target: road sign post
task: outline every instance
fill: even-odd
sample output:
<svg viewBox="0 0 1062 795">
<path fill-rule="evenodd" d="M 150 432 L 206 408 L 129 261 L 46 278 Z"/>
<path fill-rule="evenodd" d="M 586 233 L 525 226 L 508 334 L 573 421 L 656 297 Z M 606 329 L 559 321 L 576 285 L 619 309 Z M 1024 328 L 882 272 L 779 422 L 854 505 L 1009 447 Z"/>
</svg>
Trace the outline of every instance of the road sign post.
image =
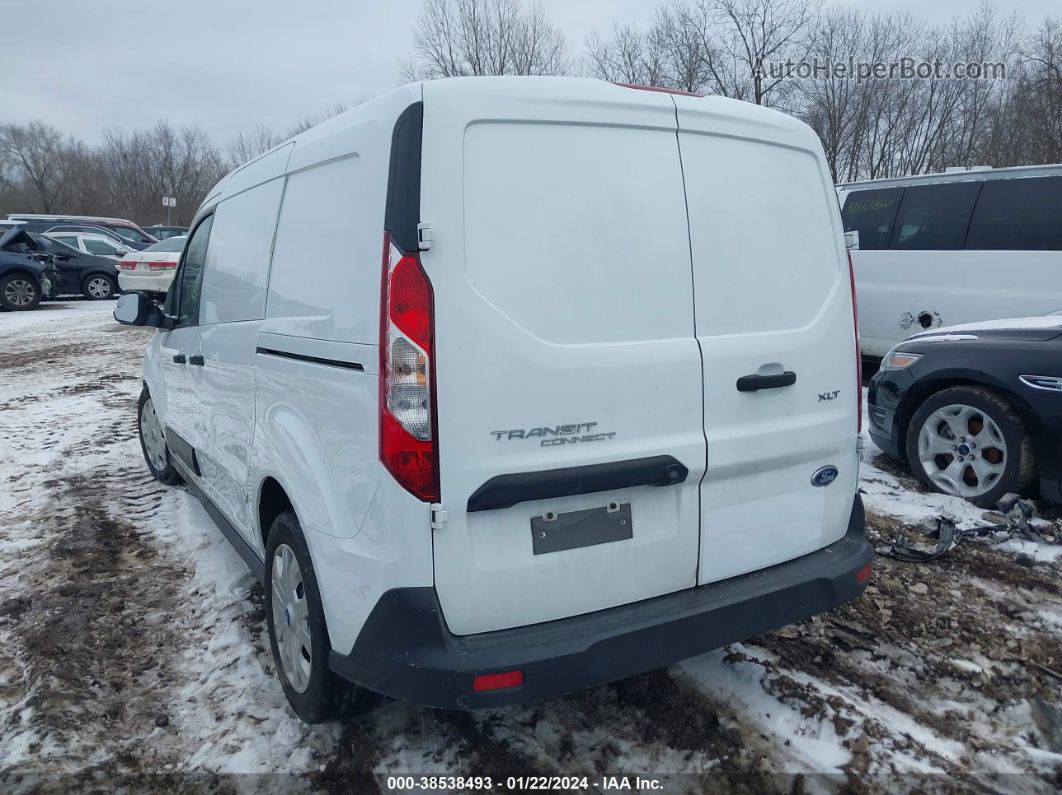
<svg viewBox="0 0 1062 795">
<path fill-rule="evenodd" d="M 162 196 L 162 203 L 167 209 L 167 226 L 171 225 L 171 208 L 176 208 L 176 197 L 170 196 Z"/>
</svg>

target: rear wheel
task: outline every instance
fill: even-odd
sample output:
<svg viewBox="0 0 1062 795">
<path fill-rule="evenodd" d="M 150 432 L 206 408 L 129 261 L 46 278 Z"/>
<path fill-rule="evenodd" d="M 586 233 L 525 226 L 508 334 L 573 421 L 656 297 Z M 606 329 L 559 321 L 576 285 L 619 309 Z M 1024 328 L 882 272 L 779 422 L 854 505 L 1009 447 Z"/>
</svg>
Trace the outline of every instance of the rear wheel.
<svg viewBox="0 0 1062 795">
<path fill-rule="evenodd" d="M 31 310 L 38 306 L 42 297 L 39 284 L 32 276 L 21 273 L 14 273 L 0 278 L 0 305 L 5 309 L 13 311 Z"/>
<path fill-rule="evenodd" d="M 293 511 L 286 511 L 276 518 L 269 532 L 265 561 L 267 580 L 265 592 L 265 608 L 271 649 L 285 695 L 294 712 L 304 721 L 311 724 L 358 714 L 379 701 L 376 695 L 336 675 L 329 667 L 328 658 L 331 650 L 316 575 L 299 522 Z"/>
<path fill-rule="evenodd" d="M 906 451 L 911 468 L 922 481 L 935 490 L 969 499 L 980 505 L 991 507 L 1007 492 L 1026 492 L 1035 482 L 1035 465 L 1030 437 L 1021 419 L 1006 400 L 992 390 L 971 386 L 959 386 L 945 389 L 931 396 L 915 412 L 907 432 Z"/>
<path fill-rule="evenodd" d="M 115 279 L 105 274 L 92 274 L 84 280 L 82 287 L 82 294 L 94 300 L 101 300 L 113 298 L 117 289 L 117 284 Z"/>
</svg>

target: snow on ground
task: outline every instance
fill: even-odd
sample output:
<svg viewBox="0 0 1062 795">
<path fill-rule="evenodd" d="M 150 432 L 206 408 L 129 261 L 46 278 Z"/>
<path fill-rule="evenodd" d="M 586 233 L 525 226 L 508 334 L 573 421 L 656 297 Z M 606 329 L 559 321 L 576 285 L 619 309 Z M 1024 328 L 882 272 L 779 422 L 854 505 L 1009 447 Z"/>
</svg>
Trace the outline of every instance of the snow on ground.
<svg viewBox="0 0 1062 795">
<path fill-rule="evenodd" d="M 1001 545 L 969 539 L 932 564 L 906 564 L 879 557 L 873 582 L 864 598 L 823 616 L 638 677 L 542 704 L 469 714 L 431 711 L 391 702 L 350 723 L 307 727 L 291 715 L 274 674 L 264 630 L 261 589 L 189 493 L 160 485 L 148 476 L 135 434 L 135 410 L 146 331 L 119 327 L 109 318 L 113 303 L 70 302 L 25 313 L 0 313 L 0 649 L 0 787 L 9 792 L 125 781 L 158 789 L 297 790 L 360 784 L 382 789 L 388 774 L 530 775 L 534 774 L 663 775 L 669 790 L 887 791 L 947 786 L 960 790 L 1053 791 L 1062 776 L 1059 724 L 1062 606 L 1056 545 L 1013 540 Z M 927 516 L 949 515 L 966 528 L 981 525 L 981 511 L 959 500 L 926 492 L 867 442 L 862 473 L 872 539 L 893 538 Z"/>
</svg>

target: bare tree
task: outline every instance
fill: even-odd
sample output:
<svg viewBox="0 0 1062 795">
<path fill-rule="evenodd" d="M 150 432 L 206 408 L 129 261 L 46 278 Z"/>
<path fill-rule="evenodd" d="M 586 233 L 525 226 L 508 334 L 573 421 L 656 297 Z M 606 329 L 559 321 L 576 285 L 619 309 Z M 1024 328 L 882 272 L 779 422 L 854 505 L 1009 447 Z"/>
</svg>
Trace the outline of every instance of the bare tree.
<svg viewBox="0 0 1062 795">
<path fill-rule="evenodd" d="M 458 76 L 567 74 L 572 66 L 567 42 L 562 32 L 546 18 L 540 6 L 534 4 L 524 9 L 519 0 L 426 0 L 414 27 L 415 57 L 403 66 L 404 76 L 410 80 Z"/>
<path fill-rule="evenodd" d="M 67 197 L 72 163 L 71 144 L 53 127 L 38 120 L 24 124 L 7 124 L 0 126 L 0 184 L 18 198 L 29 210 L 48 213 L 55 211 Z"/>
</svg>

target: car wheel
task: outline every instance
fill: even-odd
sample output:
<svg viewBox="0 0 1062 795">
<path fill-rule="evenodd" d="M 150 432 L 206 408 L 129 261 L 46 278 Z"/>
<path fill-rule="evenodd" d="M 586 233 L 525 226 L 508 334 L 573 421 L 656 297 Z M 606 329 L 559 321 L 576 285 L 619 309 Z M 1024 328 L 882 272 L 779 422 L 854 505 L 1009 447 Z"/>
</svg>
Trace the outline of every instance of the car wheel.
<svg viewBox="0 0 1062 795">
<path fill-rule="evenodd" d="M 5 309 L 13 311 L 31 310 L 38 306 L 42 297 L 39 284 L 32 276 L 21 273 L 14 273 L 0 278 L 0 305 Z"/>
<path fill-rule="evenodd" d="M 113 298 L 117 289 L 117 284 L 115 279 L 105 274 L 92 274 L 84 280 L 82 287 L 82 294 L 93 300 L 103 300 Z"/>
<path fill-rule="evenodd" d="M 156 413 L 154 404 L 146 388 L 142 391 L 138 404 L 138 433 L 143 454 L 152 475 L 161 482 L 168 485 L 177 485 L 184 481 L 171 463 L 170 456 L 162 424 Z"/>
<path fill-rule="evenodd" d="M 378 696 L 338 676 L 330 670 L 328 658 L 331 650 L 315 572 L 299 521 L 292 510 L 278 516 L 269 531 L 265 562 L 266 577 L 265 611 L 272 654 L 285 695 L 294 712 L 304 721 L 311 724 L 358 714 L 378 703 Z"/>
<path fill-rule="evenodd" d="M 1021 419 L 1005 399 L 989 389 L 973 386 L 955 386 L 933 394 L 917 409 L 908 427 L 906 438 L 906 452 L 912 471 L 931 489 L 969 499 L 984 507 L 992 507 L 1007 492 L 1027 492 L 1035 482 L 1036 471 L 1031 439 Z"/>
</svg>

